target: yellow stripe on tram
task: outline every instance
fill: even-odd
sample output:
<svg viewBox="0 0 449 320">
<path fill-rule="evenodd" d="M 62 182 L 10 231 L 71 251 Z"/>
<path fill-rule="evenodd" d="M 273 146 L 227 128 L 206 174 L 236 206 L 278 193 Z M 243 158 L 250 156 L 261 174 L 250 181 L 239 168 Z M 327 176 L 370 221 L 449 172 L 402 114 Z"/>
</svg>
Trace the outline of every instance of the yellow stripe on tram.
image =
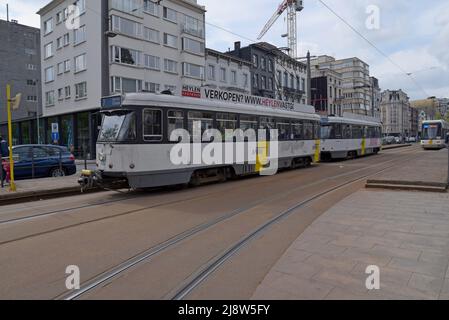
<svg viewBox="0 0 449 320">
<path fill-rule="evenodd" d="M 268 156 L 269 142 L 267 141 L 259 141 L 258 143 L 258 147 L 256 163 L 256 172 L 260 172 L 262 171 L 264 166 L 268 163 Z"/>
<path fill-rule="evenodd" d="M 362 151 L 362 155 L 363 157 L 366 153 L 366 138 L 362 138 L 362 142 L 361 149 L 362 147 L 361 153 Z"/>
<path fill-rule="evenodd" d="M 315 140 L 315 149 L 314 162 L 316 163 L 320 162 L 320 154 L 321 150 L 319 149 L 321 149 L 320 144 L 321 146 L 321 141 L 322 140 L 319 139 Z"/>
</svg>

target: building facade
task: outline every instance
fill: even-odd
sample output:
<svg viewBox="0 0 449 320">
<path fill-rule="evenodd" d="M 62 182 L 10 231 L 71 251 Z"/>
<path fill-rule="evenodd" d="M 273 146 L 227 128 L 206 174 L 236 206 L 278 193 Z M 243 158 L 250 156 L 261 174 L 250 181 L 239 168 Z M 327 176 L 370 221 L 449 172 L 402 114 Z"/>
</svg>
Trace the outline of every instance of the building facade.
<svg viewBox="0 0 449 320">
<path fill-rule="evenodd" d="M 226 54 L 210 49 L 206 49 L 206 71 L 205 86 L 209 88 L 218 89 L 226 91 L 230 91 L 241 92 L 247 94 L 251 94 L 251 62 L 236 57 L 232 55 Z"/>
<path fill-rule="evenodd" d="M 205 73 L 205 29 L 204 24 L 205 8 L 198 5 L 195 0 L 165 0 L 159 4 L 149 0 L 110 0 L 88 1 L 53 0 L 37 13 L 41 16 L 42 84 L 42 93 L 44 102 L 45 130 L 46 142 L 53 142 L 73 148 L 77 155 L 86 154 L 90 158 L 95 157 L 95 145 L 101 118 L 99 112 L 101 97 L 116 93 L 137 92 L 159 92 L 168 90 L 175 95 L 189 94 L 201 86 Z M 59 126 L 59 141 L 52 141 L 51 127 L 56 122 Z"/>
<path fill-rule="evenodd" d="M 330 65 L 321 65 L 315 60 L 311 65 L 311 100 L 317 112 L 325 116 L 330 115 L 343 116 L 342 101 L 342 78 L 340 73 L 332 69 Z"/>
<path fill-rule="evenodd" d="M 7 137 L 7 112 L 6 108 L 7 104 L 5 92 L 7 84 L 11 84 L 11 96 L 21 93 L 22 97 L 20 108 L 12 112 L 12 118 L 13 144 L 20 144 L 39 143 L 38 128 L 41 124 L 42 110 L 40 60 L 40 30 L 20 24 L 16 21 L 8 21 L 0 20 L 0 132 L 3 136 Z"/>
<path fill-rule="evenodd" d="M 371 109 L 371 113 L 370 115 L 378 119 L 382 118 L 381 117 L 381 115 L 380 106 L 382 97 L 380 85 L 379 87 L 379 80 L 375 77 L 370 77 L 371 95 L 372 100 Z"/>
<path fill-rule="evenodd" d="M 229 54 L 251 63 L 251 95 L 260 96 L 274 99 L 276 97 L 275 84 L 275 53 L 272 51 L 258 44 L 252 44 L 246 47 L 242 48 L 240 42 L 236 42 L 234 45 L 234 50 L 227 53 Z"/>
<path fill-rule="evenodd" d="M 316 67 L 317 64 L 319 69 L 329 69 L 338 73 L 341 75 L 342 83 L 342 93 L 341 104 L 344 112 L 354 113 L 356 114 L 373 116 L 372 105 L 372 90 L 371 79 L 369 73 L 369 65 L 356 57 L 338 60 L 329 56 L 321 56 L 311 61 L 311 65 Z"/>
<path fill-rule="evenodd" d="M 393 91 L 387 90 L 382 92 L 381 111 L 381 116 L 383 127 L 383 131 L 384 135 L 392 136 L 396 136 L 404 138 L 412 135 L 412 115 L 410 103 L 408 95 L 401 90 L 395 90 Z M 417 128 L 413 128 L 413 132 L 417 132 Z"/>
</svg>

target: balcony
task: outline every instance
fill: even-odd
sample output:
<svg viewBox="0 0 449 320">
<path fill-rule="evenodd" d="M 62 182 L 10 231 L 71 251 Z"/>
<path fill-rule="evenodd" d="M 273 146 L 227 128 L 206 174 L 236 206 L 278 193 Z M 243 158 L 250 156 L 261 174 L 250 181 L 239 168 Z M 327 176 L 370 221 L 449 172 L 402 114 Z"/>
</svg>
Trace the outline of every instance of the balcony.
<svg viewBox="0 0 449 320">
<path fill-rule="evenodd" d="M 203 29 L 197 29 L 189 27 L 186 23 L 185 23 L 181 25 L 181 32 L 203 39 L 205 38 L 205 34 Z"/>
</svg>

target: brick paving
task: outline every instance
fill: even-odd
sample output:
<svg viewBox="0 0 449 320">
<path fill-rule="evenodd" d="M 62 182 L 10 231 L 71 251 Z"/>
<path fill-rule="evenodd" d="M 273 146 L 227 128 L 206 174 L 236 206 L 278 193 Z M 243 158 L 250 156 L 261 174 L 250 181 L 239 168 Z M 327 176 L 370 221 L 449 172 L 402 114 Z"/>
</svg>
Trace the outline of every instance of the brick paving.
<svg viewBox="0 0 449 320">
<path fill-rule="evenodd" d="M 254 293 L 252 299 L 449 299 L 449 194 L 406 192 L 376 191 L 361 190 L 334 206 L 319 218 L 296 240 L 272 269 Z M 368 265 L 377 265 L 380 269 L 380 290 L 369 291 L 364 284 L 368 276 L 365 272 Z"/>
</svg>

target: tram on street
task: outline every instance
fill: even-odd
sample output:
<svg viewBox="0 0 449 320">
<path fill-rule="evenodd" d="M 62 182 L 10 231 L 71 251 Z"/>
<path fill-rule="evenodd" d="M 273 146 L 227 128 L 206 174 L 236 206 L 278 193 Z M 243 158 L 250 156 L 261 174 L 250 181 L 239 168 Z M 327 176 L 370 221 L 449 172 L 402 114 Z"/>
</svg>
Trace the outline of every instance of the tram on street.
<svg viewBox="0 0 449 320">
<path fill-rule="evenodd" d="M 289 103 L 287 108 L 283 107 L 284 102 L 270 99 L 252 100 L 250 99 L 228 102 L 199 98 L 174 96 L 169 94 L 137 93 L 130 93 L 123 95 L 102 98 L 102 125 L 97 144 L 97 171 L 84 171 L 79 181 L 83 188 L 97 185 L 105 187 L 122 186 L 138 189 L 174 185 L 191 184 L 195 185 L 211 181 L 221 181 L 238 176 L 256 174 L 260 169 L 250 159 L 249 151 L 245 153 L 244 161 L 237 161 L 237 157 L 232 157 L 231 161 L 223 164 L 210 163 L 203 159 L 199 161 L 189 160 L 185 162 L 173 163 L 173 148 L 187 147 L 193 157 L 209 148 L 208 144 L 220 142 L 224 155 L 227 150 L 237 150 L 239 144 L 243 144 L 243 150 L 251 150 L 250 143 L 256 144 L 259 149 L 265 140 L 269 142 L 263 146 L 270 150 L 270 129 L 278 129 L 278 148 L 277 165 L 279 169 L 303 167 L 310 165 L 319 153 L 320 118 L 312 106 Z M 190 134 L 187 141 L 176 135 L 177 129 L 183 129 Z M 230 129 L 245 133 L 243 139 L 238 140 L 237 135 L 227 136 Z M 263 140 L 257 135 L 258 129 L 266 129 L 269 136 Z M 222 134 L 221 137 L 205 137 L 212 128 Z M 200 148 L 195 150 L 196 141 L 192 138 L 200 131 Z M 271 153 L 266 151 L 268 165 L 272 163 Z M 245 134 L 251 130 L 256 132 L 256 137 Z M 258 100 L 258 104 L 244 103 Z M 200 122 L 201 128 L 194 128 Z M 173 140 L 173 133 L 177 139 Z"/>
<path fill-rule="evenodd" d="M 321 118 L 321 160 L 343 159 L 354 158 L 361 156 L 372 154 L 377 154 L 381 149 L 382 143 L 381 139 L 382 127 L 380 122 L 371 121 L 340 117 L 330 116 Z"/>
<path fill-rule="evenodd" d="M 449 122 L 442 120 L 431 120 L 429 121 L 423 121 L 422 126 L 422 131 L 421 146 L 425 149 L 441 149 L 449 146 Z"/>
</svg>

